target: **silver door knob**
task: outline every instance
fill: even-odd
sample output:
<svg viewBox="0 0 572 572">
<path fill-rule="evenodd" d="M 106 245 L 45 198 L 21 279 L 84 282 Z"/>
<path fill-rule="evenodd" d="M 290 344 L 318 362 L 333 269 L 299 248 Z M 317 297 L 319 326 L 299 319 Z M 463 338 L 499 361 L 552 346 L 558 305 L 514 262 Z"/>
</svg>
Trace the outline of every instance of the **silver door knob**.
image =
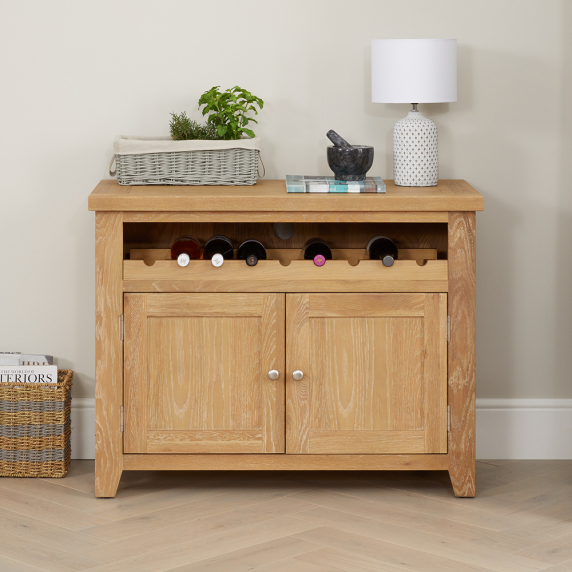
<svg viewBox="0 0 572 572">
<path fill-rule="evenodd" d="M 292 376 L 294 380 L 298 381 L 302 380 L 302 379 L 304 375 L 302 371 L 300 370 L 295 370 L 292 375 Z"/>
<path fill-rule="evenodd" d="M 273 369 L 268 372 L 268 377 L 270 380 L 274 380 L 278 379 L 279 375 L 279 373 L 277 370 Z"/>
</svg>

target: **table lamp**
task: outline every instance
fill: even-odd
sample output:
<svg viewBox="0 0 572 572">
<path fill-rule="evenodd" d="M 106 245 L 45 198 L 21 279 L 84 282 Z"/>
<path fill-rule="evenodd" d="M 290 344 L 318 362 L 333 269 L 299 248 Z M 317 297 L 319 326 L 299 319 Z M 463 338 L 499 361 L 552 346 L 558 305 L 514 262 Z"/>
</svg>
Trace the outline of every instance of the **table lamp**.
<svg viewBox="0 0 572 572">
<path fill-rule="evenodd" d="M 412 109 L 405 118 L 397 122 L 394 127 L 394 149 L 393 161 L 395 185 L 421 187 L 438 185 L 438 157 L 437 126 L 433 121 L 423 116 L 416 107 L 420 103 L 453 102 L 457 100 L 457 76 L 456 39 L 385 39 L 372 41 L 372 103 L 411 103 Z"/>
</svg>

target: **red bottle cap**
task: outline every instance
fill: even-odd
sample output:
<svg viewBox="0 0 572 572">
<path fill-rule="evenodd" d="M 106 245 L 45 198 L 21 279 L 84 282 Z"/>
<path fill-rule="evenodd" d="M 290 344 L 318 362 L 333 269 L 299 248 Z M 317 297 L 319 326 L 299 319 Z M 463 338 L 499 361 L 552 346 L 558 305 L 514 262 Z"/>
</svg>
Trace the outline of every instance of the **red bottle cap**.
<svg viewBox="0 0 572 572">
<path fill-rule="evenodd" d="M 324 265 L 325 265 L 326 261 L 325 257 L 323 255 L 319 254 L 315 256 L 313 260 L 315 265 L 320 267 Z"/>
</svg>

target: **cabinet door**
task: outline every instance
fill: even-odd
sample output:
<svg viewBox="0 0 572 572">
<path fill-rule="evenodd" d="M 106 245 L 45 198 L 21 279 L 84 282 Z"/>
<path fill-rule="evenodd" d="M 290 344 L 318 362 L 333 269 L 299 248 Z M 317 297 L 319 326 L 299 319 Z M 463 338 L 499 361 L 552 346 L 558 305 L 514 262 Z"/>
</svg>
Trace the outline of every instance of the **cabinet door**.
<svg viewBox="0 0 572 572">
<path fill-rule="evenodd" d="M 124 298 L 125 333 L 125 395 L 124 452 L 129 453 L 249 453 L 284 452 L 284 302 L 284 294 L 126 294 Z M 280 375 L 275 381 L 268 378 L 268 371 L 277 369 Z"/>
<path fill-rule="evenodd" d="M 333 454 L 428 453 L 446 453 L 447 446 L 447 294 L 287 294 L 287 364 L 286 453 Z M 304 377 L 296 382 L 291 375 L 295 370 L 301 370 Z"/>
</svg>

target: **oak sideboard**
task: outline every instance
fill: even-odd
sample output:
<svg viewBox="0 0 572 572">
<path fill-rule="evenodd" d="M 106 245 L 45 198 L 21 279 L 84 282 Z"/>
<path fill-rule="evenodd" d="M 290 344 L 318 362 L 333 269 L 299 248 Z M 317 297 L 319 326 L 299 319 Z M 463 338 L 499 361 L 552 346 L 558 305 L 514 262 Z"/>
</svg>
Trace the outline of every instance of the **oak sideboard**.
<svg viewBox="0 0 572 572">
<path fill-rule="evenodd" d="M 262 180 L 253 186 L 121 186 L 114 180 L 102 180 L 89 197 L 89 209 L 95 211 L 96 346 L 96 497 L 114 497 L 123 470 L 449 470 L 455 496 L 475 496 L 475 212 L 483 210 L 484 198 L 463 180 L 443 180 L 434 188 L 399 187 L 386 180 L 387 194 L 287 194 L 284 181 Z M 186 268 L 170 258 L 170 247 L 179 236 L 193 235 L 203 242 L 214 234 L 225 234 L 236 246 L 245 239 L 256 238 L 266 246 L 268 257 L 252 267 L 239 260 L 228 260 L 217 269 L 207 260 L 192 260 Z M 385 267 L 380 260 L 369 260 L 364 246 L 376 234 L 394 239 L 400 252 L 393 266 Z M 303 258 L 302 244 L 317 235 L 331 246 L 333 257 L 321 268 Z M 272 229 L 278 222 L 295 223 L 293 237 L 280 240 Z"/>
</svg>

